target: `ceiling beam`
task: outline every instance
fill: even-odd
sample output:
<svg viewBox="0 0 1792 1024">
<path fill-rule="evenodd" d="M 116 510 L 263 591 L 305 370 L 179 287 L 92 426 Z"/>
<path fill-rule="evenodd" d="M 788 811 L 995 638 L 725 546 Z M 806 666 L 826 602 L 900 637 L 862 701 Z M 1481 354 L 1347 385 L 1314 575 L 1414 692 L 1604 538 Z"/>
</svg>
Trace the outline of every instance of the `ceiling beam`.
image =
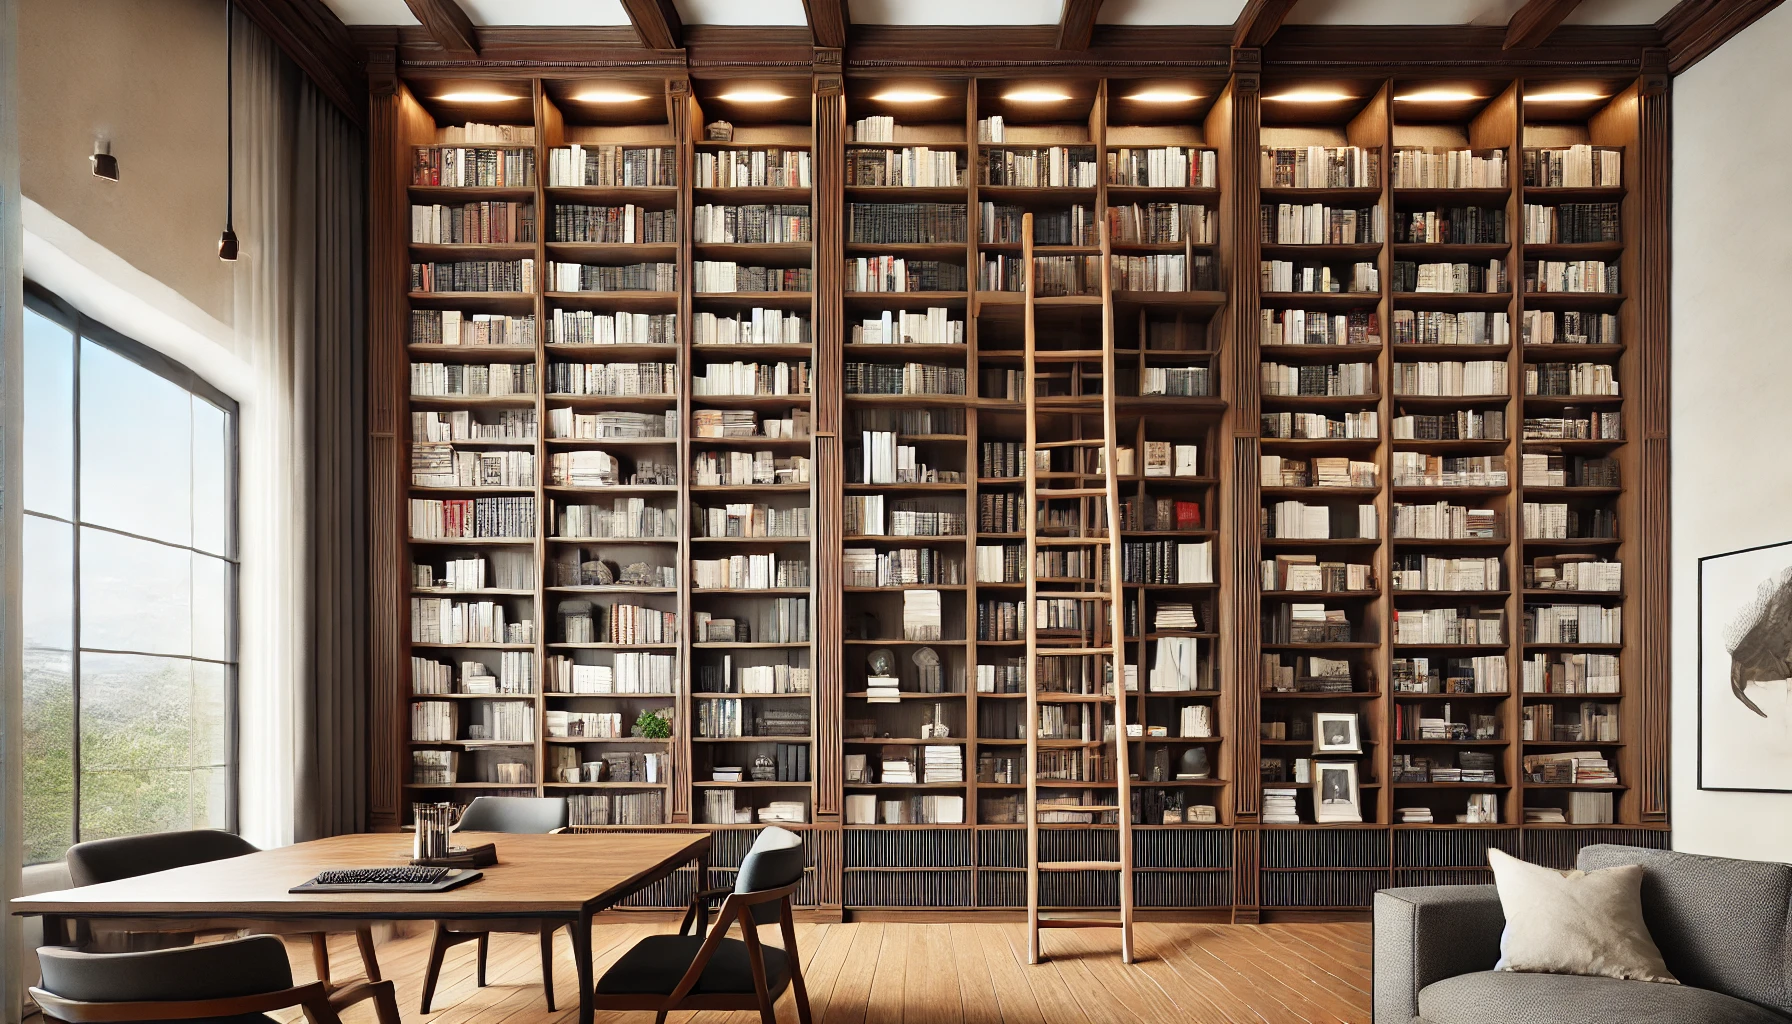
<svg viewBox="0 0 1792 1024">
<path fill-rule="evenodd" d="M 321 0 L 236 0 L 237 6 L 254 21 L 311 80 L 327 98 L 357 125 L 364 125 L 367 113 L 366 77 L 355 57 L 350 31 Z"/>
<path fill-rule="evenodd" d="M 1703 58 L 1736 34 L 1779 5 L 1780 0 L 1682 0 L 1656 23 L 1668 50 L 1670 72 L 1677 74 Z"/>
<path fill-rule="evenodd" d="M 1295 5 L 1296 0 L 1250 0 L 1234 24 L 1233 43 L 1234 48 L 1261 48 L 1266 45 Z"/>
<path fill-rule="evenodd" d="M 622 0 L 623 6 L 643 45 L 650 49 L 666 50 L 682 48 L 683 26 L 679 15 L 671 0 Z"/>
<path fill-rule="evenodd" d="M 1529 0 L 1526 4 L 1515 13 L 1508 23 L 1503 49 L 1536 48 L 1558 27 L 1579 4 L 1581 0 Z"/>
<path fill-rule="evenodd" d="M 850 22 L 847 0 L 803 0 L 806 17 L 812 33 L 814 45 L 818 47 L 839 49 L 845 47 Z"/>
<path fill-rule="evenodd" d="M 1102 0 L 1066 0 L 1058 30 L 1057 49 L 1081 51 L 1089 48 Z"/>
<path fill-rule="evenodd" d="M 432 38 L 439 44 L 447 55 L 462 58 L 470 58 L 478 55 L 479 47 L 477 32 L 464 10 L 453 0 L 406 0 L 407 5 Z"/>
</svg>

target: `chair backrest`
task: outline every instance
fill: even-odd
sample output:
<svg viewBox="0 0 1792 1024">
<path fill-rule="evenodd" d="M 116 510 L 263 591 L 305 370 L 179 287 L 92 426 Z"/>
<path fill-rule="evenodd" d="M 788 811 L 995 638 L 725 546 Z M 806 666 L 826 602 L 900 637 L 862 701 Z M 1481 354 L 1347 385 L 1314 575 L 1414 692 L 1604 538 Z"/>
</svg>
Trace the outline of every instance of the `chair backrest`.
<svg viewBox="0 0 1792 1024">
<path fill-rule="evenodd" d="M 192 830 L 123 837 L 78 843 L 67 851 L 66 860 L 72 884 L 78 887 L 142 875 L 173 868 L 231 858 L 257 852 L 257 847 L 236 835 L 218 830 Z"/>
<path fill-rule="evenodd" d="M 164 950 L 122 953 L 89 953 L 68 947 L 50 946 L 38 948 L 43 990 L 66 999 L 93 1002 L 170 1002 L 226 998 L 280 991 L 293 987 L 290 965 L 284 944 L 278 937 L 265 935 Z"/>
<path fill-rule="evenodd" d="M 519 834 L 534 834 L 547 833 L 567 825 L 569 818 L 568 801 L 561 797 L 504 797 L 482 796 L 476 798 L 468 805 L 457 826 L 458 830 Z"/>
<path fill-rule="evenodd" d="M 1641 898 L 1646 925 L 1670 971 L 1684 984 L 1713 990 L 1792 1014 L 1792 866 L 1604 844 L 1582 848 L 1576 866 L 1585 871 L 1635 864 L 1644 868 Z"/>
<path fill-rule="evenodd" d="M 800 835 L 776 826 L 769 826 L 761 832 L 744 858 L 737 874 L 734 892 L 743 894 L 777 889 L 800 881 L 804 873 L 806 858 Z M 780 919 L 780 902 L 771 902 L 752 906 L 754 920 L 761 924 L 771 923 Z"/>
</svg>

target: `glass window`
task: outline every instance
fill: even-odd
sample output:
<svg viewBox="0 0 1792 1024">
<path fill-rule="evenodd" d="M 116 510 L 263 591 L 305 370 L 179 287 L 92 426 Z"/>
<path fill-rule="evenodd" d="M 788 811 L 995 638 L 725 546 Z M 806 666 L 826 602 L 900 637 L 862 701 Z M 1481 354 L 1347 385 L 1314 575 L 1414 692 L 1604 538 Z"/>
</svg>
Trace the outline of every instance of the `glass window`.
<svg viewBox="0 0 1792 1024">
<path fill-rule="evenodd" d="M 155 831 L 235 825 L 236 404 L 194 374 L 30 286 L 26 313 L 24 486 L 25 842 L 28 862 L 53 861 L 74 842 Z"/>
</svg>

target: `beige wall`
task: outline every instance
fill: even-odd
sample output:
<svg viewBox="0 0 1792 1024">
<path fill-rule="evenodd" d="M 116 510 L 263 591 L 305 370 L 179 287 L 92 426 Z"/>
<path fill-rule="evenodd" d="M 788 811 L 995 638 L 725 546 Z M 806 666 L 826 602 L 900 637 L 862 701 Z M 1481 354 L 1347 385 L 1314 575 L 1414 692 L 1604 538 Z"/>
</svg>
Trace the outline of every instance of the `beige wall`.
<svg viewBox="0 0 1792 1024">
<path fill-rule="evenodd" d="M 225 181 L 225 85 L 224 8 L 222 0 L 19 0 L 21 187 L 23 194 L 226 325 L 232 322 L 232 273 L 216 255 L 217 237 L 222 228 Z M 117 184 L 93 177 L 88 157 L 99 135 L 108 136 L 122 173 Z"/>
<path fill-rule="evenodd" d="M 1792 350 L 1781 315 L 1792 265 L 1792 198 L 1785 189 L 1792 153 L 1785 98 L 1792 90 L 1792 5 L 1771 12 L 1675 80 L 1673 87 L 1672 477 L 1673 593 L 1673 829 L 1676 848 L 1701 853 L 1792 862 L 1792 793 L 1725 792 L 1699 789 L 1699 558 L 1792 539 L 1792 467 L 1785 458 L 1792 417 L 1785 384 L 1792 376 Z M 1726 657 L 1720 642 L 1706 651 L 1706 681 L 1715 715 L 1727 711 L 1746 724 L 1705 740 L 1744 750 L 1737 736 L 1757 745 L 1749 759 L 1760 788 L 1792 789 L 1792 774 L 1783 770 L 1792 752 L 1792 705 L 1783 682 L 1756 685 L 1751 695 L 1772 714 L 1766 720 L 1739 713 L 1729 692 Z"/>
</svg>

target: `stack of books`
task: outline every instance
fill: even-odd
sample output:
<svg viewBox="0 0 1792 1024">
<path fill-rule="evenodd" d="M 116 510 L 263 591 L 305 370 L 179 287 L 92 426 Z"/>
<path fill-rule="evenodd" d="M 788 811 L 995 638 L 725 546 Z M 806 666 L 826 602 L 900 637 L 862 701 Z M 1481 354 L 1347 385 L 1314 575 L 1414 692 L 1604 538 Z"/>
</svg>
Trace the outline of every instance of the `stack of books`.
<svg viewBox="0 0 1792 1024">
<path fill-rule="evenodd" d="M 1296 806 L 1296 793 L 1295 789 L 1279 788 L 1264 788 L 1263 793 L 1263 803 L 1261 821 L 1266 824 L 1298 824 L 1300 820 Z"/>
<path fill-rule="evenodd" d="M 867 703 L 898 703 L 900 699 L 899 679 L 895 677 L 881 676 L 869 676 L 866 683 Z"/>
<path fill-rule="evenodd" d="M 1157 606 L 1154 617 L 1153 628 L 1156 632 L 1183 631 L 1197 631 L 1199 627 L 1192 603 L 1162 603 Z"/>
<path fill-rule="evenodd" d="M 802 801 L 790 800 L 786 801 L 772 801 L 766 806 L 758 809 L 757 816 L 760 823 L 803 823 L 806 819 L 806 809 Z"/>
<path fill-rule="evenodd" d="M 903 593 L 903 637 L 908 640 L 935 641 L 942 639 L 941 626 L 941 601 L 940 592 L 935 590 L 910 590 Z"/>
<path fill-rule="evenodd" d="M 923 768 L 922 781 L 926 783 L 954 783 L 964 781 L 964 765 L 962 748 L 955 745 L 927 745 L 922 748 L 922 760 Z"/>
<path fill-rule="evenodd" d="M 916 784 L 917 778 L 912 749 L 899 747 L 885 749 L 882 756 L 879 781 L 884 784 Z"/>
<path fill-rule="evenodd" d="M 1433 811 L 1427 807 L 1404 807 L 1395 809 L 1400 816 L 1400 823 L 1434 823 Z"/>
</svg>

